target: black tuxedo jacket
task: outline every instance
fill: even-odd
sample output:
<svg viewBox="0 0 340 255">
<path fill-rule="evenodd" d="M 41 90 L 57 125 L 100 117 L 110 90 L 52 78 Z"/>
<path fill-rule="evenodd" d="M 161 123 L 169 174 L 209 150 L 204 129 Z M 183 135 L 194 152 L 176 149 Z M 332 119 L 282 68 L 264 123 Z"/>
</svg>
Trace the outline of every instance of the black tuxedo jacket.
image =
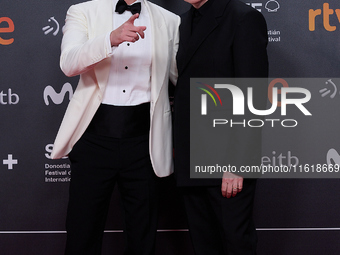
<svg viewBox="0 0 340 255">
<path fill-rule="evenodd" d="M 220 185 L 222 179 L 190 179 L 189 167 L 190 151 L 190 111 L 189 107 L 190 85 L 190 78 L 229 77 L 268 77 L 268 61 L 266 49 L 267 45 L 267 29 L 265 20 L 261 13 L 256 10 L 237 0 L 214 0 L 209 10 L 201 19 L 193 32 L 191 31 L 192 19 L 192 14 L 191 10 L 182 15 L 182 21 L 180 27 L 180 42 L 177 57 L 178 79 L 175 91 L 174 108 L 174 136 L 175 158 L 175 175 L 179 186 Z M 231 145 L 229 155 L 235 165 L 260 165 L 261 149 L 261 129 L 252 128 L 238 136 L 234 137 L 234 141 Z"/>
</svg>

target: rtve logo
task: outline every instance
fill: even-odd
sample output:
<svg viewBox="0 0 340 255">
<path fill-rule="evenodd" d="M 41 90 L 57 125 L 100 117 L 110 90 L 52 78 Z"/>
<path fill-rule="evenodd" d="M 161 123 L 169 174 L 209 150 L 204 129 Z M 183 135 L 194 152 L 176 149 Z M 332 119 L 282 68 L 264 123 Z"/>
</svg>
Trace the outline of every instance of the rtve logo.
<svg viewBox="0 0 340 255">
<path fill-rule="evenodd" d="M 52 86 L 47 86 L 44 90 L 43 95 L 45 104 L 49 106 L 49 102 L 48 98 L 50 97 L 50 98 L 54 104 L 60 104 L 63 102 L 67 92 L 68 94 L 69 92 L 69 99 L 70 101 L 73 95 L 73 89 L 70 83 L 65 83 L 62 88 L 60 92 L 61 93 L 57 93 Z"/>
<path fill-rule="evenodd" d="M 14 24 L 12 20 L 10 18 L 6 17 L 0 17 L 0 45 L 9 45 L 13 43 L 14 42 L 14 38 L 12 38 L 6 39 L 2 38 L 1 34 L 4 33 L 10 33 L 14 32 Z"/>
<path fill-rule="evenodd" d="M 309 10 L 309 30 L 311 31 L 315 31 L 316 20 L 322 19 L 320 18 L 322 17 L 316 18 L 322 14 L 324 28 L 328 31 L 333 32 L 331 31 L 335 31 L 337 27 L 333 25 L 330 24 L 330 16 L 335 14 L 336 15 L 339 22 L 340 24 L 340 9 L 335 9 L 337 10 L 330 9 L 329 3 L 324 3 L 323 6 L 323 10 L 319 9 L 314 10 L 312 9 Z"/>
</svg>

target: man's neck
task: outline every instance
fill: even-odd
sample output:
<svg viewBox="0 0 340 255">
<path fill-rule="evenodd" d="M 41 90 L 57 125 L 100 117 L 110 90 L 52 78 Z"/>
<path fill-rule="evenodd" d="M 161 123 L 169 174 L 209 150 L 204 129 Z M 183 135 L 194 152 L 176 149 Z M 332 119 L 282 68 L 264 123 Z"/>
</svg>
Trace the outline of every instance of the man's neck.
<svg viewBox="0 0 340 255">
<path fill-rule="evenodd" d="M 125 0 L 125 2 L 129 5 L 133 4 L 136 0 Z"/>
<path fill-rule="evenodd" d="M 194 8 L 198 9 L 209 0 L 204 0 L 206 1 L 202 1 L 197 4 L 192 4 Z"/>
</svg>

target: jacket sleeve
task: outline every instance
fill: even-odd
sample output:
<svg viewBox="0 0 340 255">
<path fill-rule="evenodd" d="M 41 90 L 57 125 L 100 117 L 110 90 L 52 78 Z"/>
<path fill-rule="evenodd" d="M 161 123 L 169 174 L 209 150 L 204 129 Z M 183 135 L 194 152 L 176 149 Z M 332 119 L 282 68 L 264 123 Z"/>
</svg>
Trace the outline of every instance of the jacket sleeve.
<svg viewBox="0 0 340 255">
<path fill-rule="evenodd" d="M 107 40 L 107 32 L 98 36 L 91 36 L 90 22 L 88 22 L 86 15 L 77 5 L 72 5 L 69 9 L 66 16 L 66 20 L 63 29 L 63 37 L 61 47 L 60 67 L 66 76 L 76 76 L 89 70 L 102 60 L 110 56 L 111 48 Z"/>
<path fill-rule="evenodd" d="M 264 78 L 268 77 L 268 66 L 267 45 L 268 41 L 266 21 L 261 13 L 253 9 L 246 12 L 240 19 L 236 31 L 233 46 L 233 57 L 235 66 L 235 76 L 244 78 Z M 238 150 L 234 148 L 230 153 L 232 164 L 241 170 L 241 167 L 250 166 L 260 166 L 262 153 L 261 147 L 262 141 L 262 133 L 261 128 L 244 127 L 234 128 L 231 140 L 231 144 L 237 144 Z M 262 110 L 266 107 L 267 97 L 267 82 L 261 82 L 261 84 L 253 83 L 256 87 L 256 95 L 253 99 Z M 236 173 L 246 178 L 256 178 L 260 177 L 260 173 L 252 173 L 242 172 L 244 173 Z M 256 116 L 247 111 L 241 119 L 263 119 L 263 116 Z M 237 121 L 238 117 L 232 117 Z"/>
</svg>

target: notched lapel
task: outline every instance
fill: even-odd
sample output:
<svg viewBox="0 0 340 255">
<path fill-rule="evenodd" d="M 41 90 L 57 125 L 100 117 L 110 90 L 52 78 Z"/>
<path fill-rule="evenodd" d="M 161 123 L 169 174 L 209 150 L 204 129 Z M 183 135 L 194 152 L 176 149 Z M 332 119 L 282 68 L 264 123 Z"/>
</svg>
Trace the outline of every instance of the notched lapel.
<svg viewBox="0 0 340 255">
<path fill-rule="evenodd" d="M 96 26 L 92 28 L 92 33 L 96 36 L 105 34 L 113 29 L 113 11 L 112 0 L 101 0 L 103 1 L 98 1 L 99 5 L 97 9 L 96 15 L 96 21 L 91 23 Z M 95 66 L 94 71 L 100 88 L 103 93 L 108 80 L 111 62 L 111 58 L 106 58 Z"/>
<path fill-rule="evenodd" d="M 202 43 L 209 35 L 219 24 L 220 20 L 219 17 L 221 17 L 226 7 L 230 0 L 214 0 L 211 11 L 204 15 L 195 29 L 191 34 L 192 15 L 190 10 L 187 14 L 183 19 L 180 37 L 182 41 L 179 46 L 183 48 L 179 51 L 178 58 L 178 70 L 180 75 L 190 61 L 193 56 Z"/>
<path fill-rule="evenodd" d="M 167 30 L 163 15 L 160 12 L 160 11 L 147 1 L 144 1 L 145 5 L 149 12 L 152 29 L 152 43 L 153 47 L 152 56 L 152 63 L 151 86 L 151 101 L 156 102 L 158 98 L 161 89 L 164 84 L 165 74 L 167 73 L 166 69 L 168 66 L 168 62 L 166 61 L 169 57 L 168 41 L 168 37 Z"/>
<path fill-rule="evenodd" d="M 184 62 L 185 66 L 188 63 L 196 51 L 200 46 L 202 43 L 209 35 L 218 25 L 217 21 L 213 15 L 210 14 L 208 15 L 203 16 L 200 22 L 192 33 L 187 45 L 191 46 L 186 48 L 186 56 Z"/>
</svg>

